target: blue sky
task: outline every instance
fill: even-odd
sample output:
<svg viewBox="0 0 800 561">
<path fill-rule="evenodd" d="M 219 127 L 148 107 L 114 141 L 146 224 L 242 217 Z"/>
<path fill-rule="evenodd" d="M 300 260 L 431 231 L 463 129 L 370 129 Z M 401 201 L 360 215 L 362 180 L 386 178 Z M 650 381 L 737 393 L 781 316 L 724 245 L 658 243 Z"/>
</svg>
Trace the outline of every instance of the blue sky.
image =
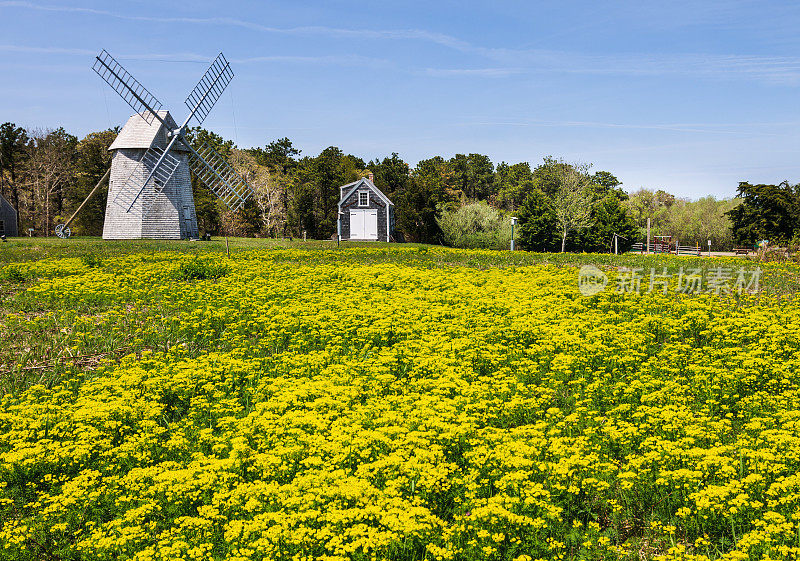
<svg viewBox="0 0 800 561">
<path fill-rule="evenodd" d="M 260 146 L 285 135 L 310 156 L 332 144 L 367 160 L 397 151 L 410 164 L 434 155 L 479 152 L 499 161 L 539 163 L 547 155 L 588 163 L 619 176 L 627 190 L 663 188 L 682 197 L 733 196 L 738 182 L 800 182 L 800 48 L 800 3 L 727 0 L 723 1 L 517 2 L 394 1 L 150 2 L 0 1 L 0 119 L 28 127 L 63 127 L 78 136 L 124 122 L 130 113 L 127 105 L 90 70 L 95 55 L 105 47 L 181 121 L 186 115 L 183 100 L 218 52 L 223 50 L 237 75 L 204 125 L 243 147 Z"/>
</svg>

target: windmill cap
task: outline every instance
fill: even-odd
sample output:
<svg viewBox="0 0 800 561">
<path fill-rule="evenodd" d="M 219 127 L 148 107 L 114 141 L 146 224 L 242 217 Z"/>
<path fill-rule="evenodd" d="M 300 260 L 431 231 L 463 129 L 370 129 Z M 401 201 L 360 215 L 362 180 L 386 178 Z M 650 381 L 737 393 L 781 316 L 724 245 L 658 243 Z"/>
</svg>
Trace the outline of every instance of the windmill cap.
<svg viewBox="0 0 800 561">
<path fill-rule="evenodd" d="M 165 128 L 158 119 L 153 119 L 149 125 L 138 113 L 130 117 L 116 138 L 109 147 L 109 151 L 121 149 L 147 149 L 151 146 L 158 135 L 160 135 L 159 144 L 166 144 L 167 140 Z M 179 128 L 167 110 L 157 111 L 157 113 L 168 125 L 173 130 Z M 173 148 L 173 150 L 180 151 L 187 151 L 185 147 L 178 141 Z"/>
</svg>

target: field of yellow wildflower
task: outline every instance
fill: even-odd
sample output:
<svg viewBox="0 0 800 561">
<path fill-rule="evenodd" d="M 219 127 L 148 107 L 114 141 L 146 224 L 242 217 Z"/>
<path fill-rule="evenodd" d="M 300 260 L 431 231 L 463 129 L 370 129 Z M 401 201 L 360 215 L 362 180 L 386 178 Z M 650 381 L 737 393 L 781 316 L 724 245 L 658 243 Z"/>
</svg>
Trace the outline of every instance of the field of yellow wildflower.
<svg viewBox="0 0 800 561">
<path fill-rule="evenodd" d="M 231 559 L 418 559 L 784 559 L 798 556 L 800 544 L 800 303 L 784 289 L 799 276 L 797 266 L 764 264 L 764 291 L 755 295 L 651 293 L 615 294 L 612 256 L 579 256 L 604 268 L 612 279 L 609 289 L 589 298 L 578 292 L 577 265 L 556 257 L 396 246 L 336 248 L 271 247 L 222 252 L 158 250 L 55 253 L 29 248 L 0 261 L 0 384 L 0 559 Z M 676 267 L 703 259 L 621 257 L 617 261 Z"/>
</svg>

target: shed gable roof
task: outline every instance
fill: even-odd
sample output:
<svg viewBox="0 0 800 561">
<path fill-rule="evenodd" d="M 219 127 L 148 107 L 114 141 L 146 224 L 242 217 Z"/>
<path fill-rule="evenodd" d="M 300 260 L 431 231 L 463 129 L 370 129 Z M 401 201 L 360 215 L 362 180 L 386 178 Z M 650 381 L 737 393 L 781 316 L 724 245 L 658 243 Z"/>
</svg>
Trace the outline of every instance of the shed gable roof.
<svg viewBox="0 0 800 561">
<path fill-rule="evenodd" d="M 8 200 L 0 193 L 0 208 L 6 207 L 9 211 L 15 212 L 14 208 Z"/>
<path fill-rule="evenodd" d="M 367 178 L 363 178 L 340 187 L 340 192 L 346 189 L 345 194 L 340 199 L 338 205 L 340 206 L 351 196 L 353 192 L 362 187 L 366 187 L 376 194 L 385 204 L 394 206 L 391 200 L 376 187 L 374 183 Z"/>
<path fill-rule="evenodd" d="M 120 149 L 148 149 L 153 143 L 156 137 L 165 126 L 157 119 L 153 119 L 149 125 L 138 113 L 130 117 L 118 135 L 109 147 L 109 151 Z M 179 128 L 168 111 L 163 110 L 157 112 L 160 117 L 165 120 L 169 127 L 173 130 Z M 177 142 L 174 149 L 181 151 L 187 150 Z"/>
</svg>

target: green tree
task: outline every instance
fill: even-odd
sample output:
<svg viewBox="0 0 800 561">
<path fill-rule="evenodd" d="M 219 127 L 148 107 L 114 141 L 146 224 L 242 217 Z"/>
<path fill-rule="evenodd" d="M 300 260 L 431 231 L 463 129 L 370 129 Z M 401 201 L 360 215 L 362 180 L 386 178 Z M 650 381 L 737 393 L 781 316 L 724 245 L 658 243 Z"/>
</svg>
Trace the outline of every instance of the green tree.
<svg viewBox="0 0 800 561">
<path fill-rule="evenodd" d="M 494 193 L 494 167 L 491 161 L 487 156 L 479 154 L 470 154 L 466 156 L 462 154 L 457 154 L 448 162 L 452 172 L 450 187 L 453 191 L 460 191 L 468 201 L 484 200 Z"/>
<path fill-rule="evenodd" d="M 294 172 L 288 189 L 289 197 L 289 203 L 287 207 L 287 214 L 288 234 L 290 238 L 294 236 L 301 236 L 303 232 L 316 232 L 315 201 L 316 186 L 314 176 L 314 157 L 307 156 L 300 159 Z"/>
<path fill-rule="evenodd" d="M 622 184 L 616 176 L 606 171 L 598 171 L 591 175 L 591 184 L 594 195 L 597 200 L 603 199 L 609 195 L 612 195 L 623 201 L 628 199 L 628 194 L 620 187 Z"/>
<path fill-rule="evenodd" d="M 441 238 L 441 231 L 436 221 L 437 211 L 443 205 L 445 210 L 454 210 L 458 206 L 455 202 L 457 198 L 445 188 L 451 177 L 450 169 L 446 161 L 439 155 L 419 162 L 412 172 L 406 190 L 400 194 L 395 202 L 396 206 L 396 220 L 398 229 L 411 241 L 426 243 L 438 243 Z"/>
<path fill-rule="evenodd" d="M 495 180 L 496 191 L 491 200 L 494 205 L 511 212 L 515 212 L 522 204 L 525 199 L 535 188 L 534 177 L 529 163 L 523 162 L 511 165 L 502 162 L 496 167 Z"/>
<path fill-rule="evenodd" d="M 552 156 L 548 156 L 543 159 L 543 163 L 538 165 L 533 171 L 534 185 L 547 195 L 551 197 L 555 196 L 561 184 L 562 179 L 569 171 L 574 166 L 560 159 L 556 159 Z"/>
<path fill-rule="evenodd" d="M 674 196 L 662 190 L 655 191 L 642 188 L 630 195 L 623 203 L 639 229 L 639 239 L 644 240 L 646 235 L 647 219 L 651 219 L 651 235 L 669 235 L 669 217 L 670 209 L 676 200 Z"/>
<path fill-rule="evenodd" d="M 301 151 L 293 146 L 292 141 L 287 137 L 285 137 L 271 142 L 264 148 L 253 148 L 251 152 L 259 165 L 267 166 L 271 168 L 278 169 L 284 174 L 287 174 L 298 165 L 296 157 L 300 155 Z"/>
<path fill-rule="evenodd" d="M 363 160 L 351 155 L 345 155 L 340 148 L 332 146 L 325 149 L 315 158 L 304 157 L 299 161 L 295 176 L 293 207 L 290 216 L 296 227 L 307 232 L 307 235 L 313 239 L 329 239 L 337 230 L 338 214 L 338 204 L 341 186 L 354 181 L 360 177 L 360 173 L 365 167 Z"/>
<path fill-rule="evenodd" d="M 615 234 L 619 236 L 618 241 L 618 248 L 620 252 L 626 252 L 638 239 L 639 230 L 633 219 L 629 214 L 626 208 L 615 194 L 608 194 L 605 198 L 594 205 L 591 214 L 591 226 L 582 232 L 578 240 L 578 244 L 584 252 L 607 252 L 613 249 L 613 239 Z"/>
<path fill-rule="evenodd" d="M 39 129 L 29 132 L 30 141 L 26 149 L 25 164 L 23 168 L 25 179 L 24 185 L 26 191 L 28 218 L 32 225 L 49 236 L 54 226 L 54 219 L 62 214 L 65 188 L 74 180 L 78 141 L 76 137 L 68 133 L 63 128 L 53 129 Z"/>
<path fill-rule="evenodd" d="M 693 201 L 686 199 L 676 199 L 668 208 L 665 214 L 663 234 L 672 235 L 673 239 L 682 245 L 692 245 L 699 244 L 705 247 L 706 240 L 712 240 L 712 247 L 724 250 L 730 250 L 734 244 L 731 226 L 731 221 L 727 213 L 740 203 L 740 199 L 726 199 L 718 200 L 710 196 Z"/>
<path fill-rule="evenodd" d="M 558 246 L 558 237 L 557 232 L 558 226 L 555 213 L 550 198 L 539 189 L 533 189 L 527 196 L 518 211 L 520 247 L 525 250 L 539 252 L 554 252 Z"/>
<path fill-rule="evenodd" d="M 553 200 L 553 207 L 561 237 L 561 253 L 565 251 L 567 237 L 573 232 L 578 232 L 591 224 L 591 214 L 593 207 L 593 203 L 590 190 L 591 181 L 588 176 L 588 164 L 576 164 L 558 167 L 555 176 L 559 182 Z"/>
<path fill-rule="evenodd" d="M 336 233 L 338 220 L 338 202 L 341 196 L 340 186 L 358 180 L 360 175 L 359 171 L 366 167 L 364 161 L 351 155 L 344 155 L 340 149 L 334 146 L 324 149 L 316 159 L 318 231 L 314 234 L 317 238 L 327 238 Z"/>
<path fill-rule="evenodd" d="M 410 178 L 410 169 L 408 163 L 402 160 L 397 153 L 392 153 L 391 156 L 383 158 L 381 161 L 375 160 L 368 162 L 367 167 L 374 173 L 374 182 L 379 189 L 396 204 L 395 198 L 405 190 L 407 189 Z"/>
<path fill-rule="evenodd" d="M 68 217 L 81 205 L 97 183 L 105 174 L 110 167 L 112 156 L 108 149 L 119 132 L 119 127 L 105 131 L 90 133 L 78 143 L 75 180 L 65 194 L 65 207 L 64 218 Z M 72 230 L 82 235 L 92 235 L 97 236 L 102 234 L 104 217 L 107 201 L 108 190 L 106 185 L 99 188 L 92 198 L 83 208 L 71 226 Z"/>
<path fill-rule="evenodd" d="M 747 182 L 739 182 L 737 197 L 742 203 L 727 213 L 731 220 L 733 237 L 736 243 L 750 245 L 761 239 L 787 243 L 798 230 L 798 189 L 784 182 L 778 185 L 759 184 L 754 186 Z"/>
</svg>

